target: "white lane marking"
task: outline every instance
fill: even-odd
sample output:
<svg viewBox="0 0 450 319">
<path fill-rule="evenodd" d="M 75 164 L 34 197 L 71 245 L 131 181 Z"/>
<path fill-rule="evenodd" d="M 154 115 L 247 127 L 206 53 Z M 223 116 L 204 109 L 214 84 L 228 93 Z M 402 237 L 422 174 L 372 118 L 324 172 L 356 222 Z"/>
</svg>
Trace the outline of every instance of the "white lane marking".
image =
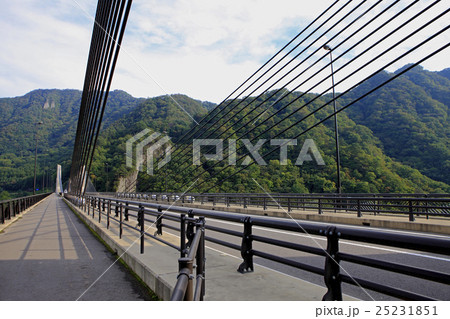
<svg viewBox="0 0 450 319">
<path fill-rule="evenodd" d="M 374 246 L 356 243 L 344 240 L 341 240 L 340 243 L 348 245 L 385 251 L 403 254 L 419 257 L 450 262 L 450 258 L 439 257 L 421 254 L 404 251 Z M 252 228 L 265 231 L 277 233 L 294 236 L 305 238 L 310 238 L 311 236 L 301 234 L 297 233 L 278 230 L 265 228 L 261 227 L 255 226 Z M 214 222 L 227 224 L 241 227 L 243 225 L 232 222 L 218 220 L 214 220 Z M 323 237 L 319 236 L 314 236 L 315 239 L 326 241 L 327 239 Z"/>
<path fill-rule="evenodd" d="M 322 286 L 305 280 L 291 275 L 285 273 L 259 264 L 257 263 L 252 263 L 257 266 L 274 272 L 291 278 L 302 281 L 321 288 L 325 290 L 328 289 Z M 222 251 L 205 245 L 205 247 L 212 250 L 228 256 L 242 261 L 242 258 Z"/>
<path fill-rule="evenodd" d="M 83 237 L 79 232 L 72 219 L 71 214 L 67 214 L 67 216 L 69 220 L 72 225 L 72 226 L 81 242 L 85 249 L 91 260 L 93 259 L 93 257 L 87 245 L 83 239 Z M 84 228 L 84 225 L 83 226 Z M 73 241 L 72 242 L 73 244 Z"/>
</svg>

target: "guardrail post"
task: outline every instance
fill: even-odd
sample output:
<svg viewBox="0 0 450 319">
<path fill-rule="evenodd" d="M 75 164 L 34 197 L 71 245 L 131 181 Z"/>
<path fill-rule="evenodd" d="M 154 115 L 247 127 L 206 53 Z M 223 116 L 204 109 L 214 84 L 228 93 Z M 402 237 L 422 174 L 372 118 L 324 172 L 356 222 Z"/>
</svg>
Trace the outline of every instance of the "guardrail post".
<svg viewBox="0 0 450 319">
<path fill-rule="evenodd" d="M 320 214 L 324 213 L 322 211 L 321 203 L 321 199 L 319 197 L 318 202 L 318 213 Z"/>
<path fill-rule="evenodd" d="M 186 292 L 184 297 L 184 301 L 193 301 L 194 296 L 193 283 L 193 275 L 192 277 L 193 269 L 193 261 L 186 257 L 184 257 L 179 259 L 179 268 L 180 274 L 178 275 L 184 275 L 188 277 L 188 282 Z M 182 272 L 183 269 L 188 269 L 187 273 Z"/>
<path fill-rule="evenodd" d="M 291 204 L 290 197 L 288 197 L 288 212 L 291 212 L 292 208 L 291 210 Z"/>
<path fill-rule="evenodd" d="M 162 235 L 162 222 L 163 214 L 159 214 L 162 213 L 162 209 L 160 205 L 158 208 L 158 213 L 156 221 L 156 227 L 157 229 L 154 235 Z"/>
<path fill-rule="evenodd" d="M 338 209 L 340 208 L 337 208 L 341 205 L 337 204 L 340 202 L 338 198 L 333 198 L 335 199 L 331 199 L 332 204 L 334 208 L 334 212 L 337 213 Z M 339 195 L 335 195 L 333 196 L 337 196 Z"/>
<path fill-rule="evenodd" d="M 14 217 L 16 216 L 13 206 L 13 201 L 10 201 L 9 203 L 10 211 L 10 216 L 11 214 L 13 218 Z"/>
<path fill-rule="evenodd" d="M 107 213 L 107 229 L 109 229 L 110 223 L 111 206 L 111 200 L 108 200 Z"/>
<path fill-rule="evenodd" d="M 362 215 L 360 201 L 361 200 L 357 199 L 357 217 L 362 217 Z"/>
<path fill-rule="evenodd" d="M 13 216 L 12 217 L 11 206 L 11 202 L 8 202 L 7 208 L 8 212 L 8 219 L 11 220 Z"/>
<path fill-rule="evenodd" d="M 92 207 L 92 218 L 95 218 L 95 211 L 97 204 L 97 198 L 93 198 Z"/>
<path fill-rule="evenodd" d="M 99 202 L 101 200 L 101 204 L 102 210 L 100 210 L 99 208 L 99 214 L 98 221 L 100 224 L 101 220 L 102 211 L 104 212 L 105 208 L 105 199 L 100 199 L 99 198 Z M 100 202 L 99 203 L 100 205 Z"/>
<path fill-rule="evenodd" d="M 339 239 L 340 235 L 337 231 L 335 226 L 331 226 L 326 229 L 325 233 L 327 237 L 327 254 L 325 262 L 325 269 L 324 280 L 326 285 L 328 289 L 327 293 L 323 297 L 322 301 L 342 301 L 342 295 L 341 284 L 339 260 Z"/>
<path fill-rule="evenodd" d="M 205 220 L 203 216 L 199 218 L 199 222 L 198 222 L 196 231 L 201 233 L 200 244 L 199 242 L 198 250 L 196 256 L 196 264 L 197 266 L 196 271 L 196 275 L 197 281 L 200 280 L 202 281 L 199 301 L 203 301 L 205 292 L 205 264 L 206 260 L 205 255 L 205 241 L 204 237 L 205 229 L 204 230 Z M 197 295 L 197 291 L 195 291 L 194 295 Z"/>
<path fill-rule="evenodd" d="M 119 201 L 116 201 L 115 210 L 115 217 L 118 217 L 119 215 Z"/>
<path fill-rule="evenodd" d="M 145 230 L 144 226 L 145 216 L 144 212 L 144 208 L 141 203 L 139 206 L 138 216 L 140 227 L 140 253 L 143 254 L 144 252 L 144 236 Z"/>
<path fill-rule="evenodd" d="M 119 205 L 119 216 L 120 214 L 119 221 L 119 238 L 122 238 L 123 227 L 122 226 L 123 214 L 122 205 L 122 201 Z"/>
<path fill-rule="evenodd" d="M 186 256 L 186 231 L 185 218 L 186 218 L 185 214 L 181 214 L 180 217 L 180 258 L 182 258 Z"/>
<path fill-rule="evenodd" d="M 415 216 L 414 218 L 413 209 L 412 202 L 413 201 L 409 200 L 409 221 L 411 222 L 415 221 Z"/>
<path fill-rule="evenodd" d="M 129 214 L 128 211 L 128 205 L 129 205 L 127 201 L 125 204 L 125 206 L 124 221 L 128 221 Z"/>
<path fill-rule="evenodd" d="M 5 216 L 5 220 L 7 219 L 11 219 L 9 208 L 9 203 L 6 203 L 4 207 Z"/>
<path fill-rule="evenodd" d="M 194 223 L 190 222 L 187 223 L 186 234 L 187 242 L 186 246 L 189 247 L 191 246 L 193 240 L 195 235 L 194 230 Z M 188 212 L 188 216 L 191 218 L 195 217 L 194 216 L 193 210 L 189 210 Z"/>
<path fill-rule="evenodd" d="M 89 196 L 87 199 L 87 214 L 89 217 L 90 213 L 91 199 Z"/>
<path fill-rule="evenodd" d="M 243 221 L 244 225 L 244 230 L 242 238 L 241 250 L 241 254 L 243 261 L 238 267 L 237 271 L 241 273 L 250 272 L 254 271 L 253 261 L 252 244 L 253 239 L 252 236 L 252 224 L 251 217 L 245 217 Z"/>
</svg>

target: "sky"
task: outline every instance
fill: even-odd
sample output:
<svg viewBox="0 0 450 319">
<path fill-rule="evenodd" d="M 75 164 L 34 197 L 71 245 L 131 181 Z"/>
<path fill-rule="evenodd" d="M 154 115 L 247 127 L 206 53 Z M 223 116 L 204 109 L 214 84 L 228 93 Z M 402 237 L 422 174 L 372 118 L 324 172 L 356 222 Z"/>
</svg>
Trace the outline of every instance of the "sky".
<svg viewBox="0 0 450 319">
<path fill-rule="evenodd" d="M 229 0 L 225 1 L 207 0 L 134 0 L 111 89 L 122 89 L 136 97 L 150 97 L 176 93 L 184 94 L 197 99 L 219 103 L 226 97 L 295 35 L 332 3 L 328 0 Z M 97 2 L 85 0 L 0 0 L 0 28 L 2 50 L 0 50 L 0 97 L 20 96 L 37 88 L 82 89 Z M 423 64 L 427 70 L 438 71 L 450 66 L 448 49 Z M 335 70 L 365 48 L 361 46 L 336 61 Z M 420 57 L 417 53 L 388 68 L 390 72 Z M 448 29 L 435 42 L 434 46 L 449 42 L 450 37 Z M 362 23 L 381 10 L 381 6 L 357 21 Z M 376 1 L 369 0 L 354 14 L 360 14 Z M 401 49 L 406 50 L 418 42 L 417 38 L 403 44 Z M 329 43 L 335 46 L 346 37 L 343 33 Z M 319 48 L 330 39 L 329 35 L 314 45 Z M 432 1 L 424 0 L 416 8 L 422 8 Z M 448 20 L 448 16 L 435 25 L 442 27 Z M 446 0 L 435 9 L 444 11 Z M 398 6 L 404 6 L 412 1 L 402 0 Z M 336 56 L 344 50 L 342 46 L 334 52 Z M 431 31 L 424 30 L 422 38 L 426 37 Z M 393 51 L 390 57 L 398 55 L 399 51 Z M 394 0 L 385 0 L 384 7 Z M 314 46 L 304 53 L 312 52 Z M 341 76 L 349 72 L 342 70 Z M 376 70 L 376 65 L 369 70 Z"/>
</svg>

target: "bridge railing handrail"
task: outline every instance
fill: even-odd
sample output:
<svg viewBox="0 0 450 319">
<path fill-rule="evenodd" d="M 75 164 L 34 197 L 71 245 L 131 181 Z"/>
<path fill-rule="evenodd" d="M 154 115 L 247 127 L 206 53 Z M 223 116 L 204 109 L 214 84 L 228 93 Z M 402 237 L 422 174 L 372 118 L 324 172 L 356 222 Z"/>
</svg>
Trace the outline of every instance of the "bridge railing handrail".
<svg viewBox="0 0 450 319">
<path fill-rule="evenodd" d="M 180 231 L 183 239 L 183 231 L 193 234 L 192 227 L 190 231 L 164 224 L 162 219 L 175 220 L 182 219 L 183 214 L 189 214 L 189 218 L 199 217 L 229 221 L 244 224 L 244 232 L 239 232 L 209 225 L 205 225 L 205 229 L 240 238 L 242 242 L 240 246 L 227 241 L 204 235 L 205 240 L 240 251 L 244 260 L 237 270 L 241 272 L 253 271 L 253 256 L 257 256 L 301 269 L 324 276 L 328 291 L 323 300 L 342 300 L 341 283 L 344 282 L 359 286 L 399 298 L 409 300 L 432 300 L 432 298 L 387 285 L 341 274 L 336 266 L 341 260 L 351 263 L 389 271 L 450 285 L 450 275 L 442 272 L 424 269 L 407 265 L 382 261 L 376 259 L 353 255 L 339 252 L 339 240 L 343 239 L 393 247 L 410 249 L 437 254 L 450 255 L 450 239 L 439 237 L 421 237 L 417 235 L 374 229 L 361 229 L 345 225 L 333 226 L 323 223 L 310 223 L 296 220 L 244 215 L 240 214 L 177 206 L 107 197 L 99 197 L 85 196 L 89 205 L 97 206 L 100 213 L 102 205 L 114 203 L 115 208 L 120 207 L 120 219 L 122 223 L 122 208 L 126 207 L 130 212 L 138 212 L 135 216 L 139 217 L 139 212 L 151 215 L 158 216 L 156 223 L 157 231 L 153 237 L 163 242 L 157 235 L 162 233 L 163 227 Z M 254 226 L 291 231 L 327 237 L 327 250 L 282 241 L 275 239 L 251 234 Z M 259 242 L 313 254 L 325 257 L 325 267 L 321 268 L 306 264 L 258 250 L 252 247 L 253 242 Z M 182 240 L 179 247 L 169 244 L 181 252 L 186 252 Z M 139 229 L 132 226 L 126 226 L 132 228 Z M 133 216 L 128 212 L 128 217 Z"/>
<path fill-rule="evenodd" d="M 44 193 L 5 200 L 0 201 L 0 223 L 3 224 L 8 220 L 12 218 L 21 213 L 52 193 Z"/>
<path fill-rule="evenodd" d="M 357 229 L 351 226 L 339 225 L 339 229 L 342 237 L 346 239 L 371 243 L 376 239 L 379 244 L 394 245 L 399 248 L 405 248 L 405 246 L 410 240 L 420 238 L 417 236 L 401 233 L 395 233 L 388 231 L 377 229 Z M 255 225 L 268 227 L 285 230 L 300 232 L 307 232 L 316 235 L 322 235 L 321 231 L 326 223 L 307 224 L 300 220 L 284 219 L 274 219 L 269 217 L 257 216 L 252 216 L 252 220 Z M 212 210 L 196 208 L 195 211 L 197 215 L 207 217 L 234 222 L 241 222 L 247 215 L 228 212 L 223 212 Z M 115 199 L 121 202 L 127 202 L 136 205 L 140 204 L 146 207 L 153 208 L 160 208 L 164 210 L 170 209 L 170 211 L 181 213 L 187 213 L 193 210 L 192 208 L 144 202 Z M 450 251 L 439 249 L 441 240 L 437 238 L 429 238 L 421 243 L 424 247 L 424 251 L 430 252 L 441 253 L 446 255 L 450 255 Z M 450 243 L 450 240 L 445 240 L 445 243 Z M 100 198 L 109 199 L 106 197 L 98 197 Z M 435 251 L 429 251 L 429 250 L 438 249 Z M 444 246 L 447 248 L 450 246 Z"/>
<path fill-rule="evenodd" d="M 148 206 L 143 203 L 139 203 L 116 199 L 109 197 L 86 196 L 83 198 L 76 197 L 65 193 L 65 197 L 94 219 L 98 217 L 98 222 L 101 222 L 102 217 L 106 218 L 106 226 L 108 230 L 112 221 L 118 223 L 119 233 L 119 238 L 123 237 L 123 231 L 125 228 L 139 232 L 140 249 L 140 253 L 144 254 L 144 247 L 145 237 L 149 237 L 169 246 L 179 251 L 180 255 L 179 265 L 180 271 L 179 278 L 183 278 L 175 289 L 177 294 L 174 298 L 178 298 L 182 290 L 184 300 L 202 300 L 205 293 L 205 279 L 204 231 L 204 226 L 205 222 L 203 217 L 193 218 L 192 212 L 188 212 L 189 216 L 168 212 L 163 212 L 161 206 Z M 161 238 L 163 227 L 180 232 L 180 245 L 178 246 Z M 195 290 L 191 292 L 193 285 L 192 276 L 192 272 L 189 274 L 186 288 L 187 292 L 183 290 L 185 280 L 184 275 L 195 267 L 197 272 Z M 171 225 L 165 225 L 163 222 L 163 214 L 165 219 L 180 223 L 180 227 L 175 227 Z M 195 256 L 196 265 L 190 260 L 190 268 L 186 269 L 180 266 L 181 264 L 185 265 L 186 258 L 193 260 Z M 156 226 L 156 231 L 153 235 L 147 231 L 151 228 L 145 225 Z M 196 240 L 195 236 L 202 236 Z M 137 220 L 137 224 L 131 222 Z M 196 232 L 192 231 L 196 228 Z"/>
<path fill-rule="evenodd" d="M 205 293 L 205 240 L 204 231 L 205 221 L 203 217 L 201 217 L 195 221 L 196 231 L 189 248 L 186 253 L 187 257 L 182 257 L 178 259 L 179 267 L 179 271 L 176 284 L 171 297 L 171 301 L 202 301 Z M 194 288 L 193 279 L 193 275 L 194 263 L 196 270 L 196 283 Z M 185 218 L 183 214 L 182 218 Z"/>
<path fill-rule="evenodd" d="M 350 197 L 350 198 L 371 199 L 371 200 L 379 198 L 388 199 L 446 199 L 444 198 L 450 199 L 450 194 L 439 193 L 421 194 L 413 194 L 407 193 L 403 194 L 399 193 L 345 193 L 337 194 L 339 193 L 188 193 L 166 192 L 133 192 L 135 193 L 127 192 L 119 192 L 111 193 L 98 192 L 96 193 L 86 193 L 86 195 L 103 195 L 125 194 L 148 195 L 169 195 L 171 196 L 176 195 L 180 196 L 184 194 L 186 196 L 215 197 L 236 197 L 234 198 L 251 197 L 255 198 L 267 197 L 304 198 L 338 198 L 340 199 Z"/>
<path fill-rule="evenodd" d="M 116 197 L 121 197 L 133 199 L 144 199 L 170 203 L 174 198 L 179 198 L 180 202 L 195 203 L 212 203 L 213 206 L 221 204 L 230 207 L 230 205 L 239 205 L 245 208 L 252 206 L 261 207 L 266 211 L 269 207 L 286 208 L 288 212 L 296 209 L 311 210 L 316 210 L 320 215 L 327 210 L 337 212 L 356 213 L 356 217 L 361 217 L 367 213 L 376 215 L 383 214 L 408 215 L 410 221 L 414 221 L 416 216 L 433 216 L 450 217 L 450 194 L 445 197 L 443 193 L 438 197 L 420 197 L 412 196 L 394 197 L 376 196 L 376 194 L 361 196 L 354 196 L 354 194 L 327 195 L 291 194 L 286 195 L 268 194 L 198 194 L 194 193 L 186 194 L 165 193 L 161 194 L 149 193 L 117 193 Z"/>
<path fill-rule="evenodd" d="M 224 195 L 229 196 L 255 196 L 259 197 L 264 196 L 292 196 L 296 197 L 300 196 L 305 196 L 307 197 L 312 196 L 327 197 L 331 196 L 340 197 L 344 196 L 359 197 L 386 197 L 403 198 L 407 197 L 416 198 L 416 197 L 423 198 L 450 198 L 450 194 L 446 193 L 339 193 L 271 193 L 200 193 L 188 192 L 183 194 L 189 195 L 222 196 Z M 180 195 L 184 193 L 178 192 L 134 192 L 134 194 L 149 194 L 162 195 L 166 194 L 175 195 Z M 86 192 L 86 195 L 116 194 L 118 192 Z M 124 193 L 123 191 L 118 193 Z M 128 193 L 132 192 L 125 192 Z"/>
</svg>

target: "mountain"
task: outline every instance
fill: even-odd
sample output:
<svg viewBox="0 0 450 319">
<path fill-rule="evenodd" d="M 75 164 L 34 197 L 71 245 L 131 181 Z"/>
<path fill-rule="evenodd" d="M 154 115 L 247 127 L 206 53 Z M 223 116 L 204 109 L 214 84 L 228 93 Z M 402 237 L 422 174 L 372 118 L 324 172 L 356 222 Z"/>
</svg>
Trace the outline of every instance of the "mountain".
<svg viewBox="0 0 450 319">
<path fill-rule="evenodd" d="M 450 149 L 449 145 L 450 135 L 450 86 L 449 69 L 439 72 L 429 72 L 419 66 L 414 68 L 361 101 L 349 108 L 347 112 L 350 118 L 359 124 L 368 127 L 381 142 L 384 153 L 395 160 L 418 170 L 423 174 L 435 180 L 450 184 Z M 354 98 L 369 87 L 375 86 L 381 80 L 395 75 L 383 72 L 375 77 L 370 79 L 351 93 L 350 99 Z"/>
<path fill-rule="evenodd" d="M 192 166 L 192 140 L 174 145 L 195 124 L 188 114 L 198 121 L 216 106 L 212 103 L 195 100 L 183 95 L 162 96 L 148 99 L 137 99 L 122 91 L 112 91 L 109 97 L 90 176 L 97 189 L 101 191 L 117 189 L 120 177 L 132 176 L 134 170 L 125 166 L 125 144 L 128 139 L 146 128 L 170 136 L 172 146 L 185 148 L 187 153 L 183 158 L 175 151 L 169 164 L 152 177 L 140 172 L 137 179 L 137 189 L 141 191 L 183 190 L 192 179 L 199 175 L 197 191 L 252 192 L 262 192 L 252 179 L 256 179 L 264 188 L 272 192 L 334 192 L 336 177 L 334 127 L 331 119 L 298 138 L 298 146 L 288 147 L 288 165 L 279 165 L 279 152 L 275 152 L 266 158 L 267 165 L 255 165 L 237 174 L 242 167 L 240 160 L 236 166 L 227 167 L 223 163 L 207 162 L 197 166 Z M 448 193 L 450 189 L 449 105 L 450 69 L 432 72 L 416 67 L 338 115 L 341 150 L 341 178 L 344 192 Z M 38 128 L 38 186 L 42 178 L 42 172 L 48 169 L 53 175 L 49 179 L 53 181 L 55 164 L 62 164 L 66 180 L 70 164 L 81 96 L 81 92 L 76 90 L 35 90 L 21 97 L 0 98 L 0 192 L 32 191 L 33 180 L 36 121 L 44 122 Z M 256 126 L 255 130 L 242 138 L 270 139 L 285 128 L 293 125 L 289 131 L 276 138 L 291 138 L 331 113 L 331 108 L 325 108 L 297 125 L 293 124 L 313 110 L 329 101 L 331 96 L 325 95 L 304 106 L 317 95 L 283 91 L 269 98 L 273 92 L 268 92 L 249 105 L 251 99 L 234 101 L 231 105 L 241 104 L 217 123 L 221 127 L 216 131 L 207 127 L 201 130 L 202 136 L 238 138 L 242 133 L 237 131 L 247 120 L 246 129 Z M 306 139 L 313 139 L 326 165 L 320 167 L 307 162 L 300 166 L 294 163 Z M 395 73 L 381 72 L 337 101 L 338 109 L 382 81 L 395 75 Z M 241 108 L 247 113 L 259 102 L 267 111 L 254 122 L 250 113 L 240 121 L 231 117 Z M 299 112 L 269 132 L 264 131 L 295 109 Z M 271 151 L 274 147 L 268 141 L 260 149 L 259 154 Z M 274 117 L 268 118 L 296 98 L 300 98 Z M 284 93 L 288 94 L 287 98 L 269 108 Z M 220 186 L 216 185 L 219 181 L 234 175 Z M 238 141 L 238 149 L 243 142 Z"/>
<path fill-rule="evenodd" d="M 166 167 L 153 176 L 143 173 L 139 174 L 137 185 L 138 191 L 177 191 L 184 190 L 197 180 L 191 191 L 202 192 L 208 190 L 215 192 L 262 192 L 253 179 L 257 180 L 262 187 L 271 192 L 297 192 L 302 193 L 335 192 L 336 171 L 333 121 L 329 120 L 299 138 L 298 145 L 289 148 L 287 165 L 280 165 L 279 150 L 265 158 L 267 165 L 254 165 L 246 170 L 239 172 L 242 167 L 239 160 L 236 166 L 227 167 L 228 159 L 223 163 L 206 162 L 198 166 L 192 166 L 192 145 L 187 144 L 187 155 L 182 158 L 174 156 Z M 345 113 L 341 113 L 339 117 L 341 150 L 341 175 L 343 191 L 349 193 L 400 193 L 445 192 L 450 191 L 449 185 L 442 182 L 437 182 L 423 175 L 419 171 L 392 159 L 383 152 L 383 144 L 369 128 L 354 121 Z M 244 137 L 250 139 L 293 138 L 315 123 L 330 114 L 330 109 L 321 111 L 311 116 L 307 120 L 295 125 L 294 123 L 329 100 L 328 96 L 318 98 L 306 107 L 305 102 L 316 96 L 312 94 L 304 95 L 300 92 L 290 92 L 287 98 L 273 106 L 275 107 L 259 119 L 260 124 L 266 118 L 298 97 L 303 96 L 284 110 Z M 326 165 L 319 166 L 312 162 L 300 165 L 293 165 L 306 139 L 312 139 L 317 146 Z M 238 125 L 236 118 L 227 124 L 233 126 L 228 135 L 232 138 L 238 138 L 242 133 L 235 133 L 244 122 L 249 121 L 245 128 L 254 125 L 248 116 Z M 274 92 L 269 92 L 259 99 L 272 106 L 280 95 L 269 96 Z M 292 117 L 277 125 L 272 131 L 266 132 L 275 123 L 293 111 L 302 109 Z M 266 143 L 260 149 L 259 154 L 267 153 L 275 148 Z M 234 111 L 218 123 L 217 127 L 232 118 Z M 209 129 L 212 138 L 226 130 L 222 128 L 215 133 Z M 244 110 L 249 113 L 253 106 L 243 103 Z M 293 125 L 284 135 L 275 135 L 291 125 Z M 227 179 L 223 184 L 217 186 L 218 182 Z M 245 153 L 238 152 L 238 158 Z M 243 102 L 239 100 L 235 104 Z M 338 107 L 342 105 L 340 100 Z"/>
<path fill-rule="evenodd" d="M 119 182 L 119 178 L 131 174 L 133 170 L 125 166 L 125 146 L 128 139 L 145 129 L 148 129 L 165 134 L 175 139 L 181 136 L 189 129 L 192 122 L 191 116 L 198 121 L 208 113 L 203 102 L 192 99 L 184 95 L 177 94 L 170 96 L 162 96 L 145 100 L 140 103 L 132 110 L 108 128 L 103 131 L 98 140 L 96 152 L 93 161 L 91 171 L 91 177 L 96 187 L 102 190 L 112 190 L 113 181 L 116 189 Z M 107 167 L 104 163 L 108 163 Z"/>
<path fill-rule="evenodd" d="M 450 79 L 450 68 L 447 68 L 437 73 L 440 75 L 447 78 L 448 79 Z"/>
<path fill-rule="evenodd" d="M 20 191 L 32 191 L 33 185 L 34 159 L 36 140 L 36 132 L 38 132 L 38 167 L 37 171 L 38 181 L 42 181 L 42 174 L 48 169 L 50 177 L 44 178 L 52 182 L 56 179 L 56 164 L 62 164 L 66 177 L 69 169 L 73 146 L 82 92 L 77 90 L 54 90 L 35 90 L 21 97 L 7 98 L 0 98 L 0 159 L 1 174 L 0 181 L 0 188 L 15 192 Z M 104 119 L 103 126 L 107 127 L 134 107 L 141 101 L 122 91 L 110 92 Z M 41 125 L 35 124 L 42 121 Z"/>
</svg>

